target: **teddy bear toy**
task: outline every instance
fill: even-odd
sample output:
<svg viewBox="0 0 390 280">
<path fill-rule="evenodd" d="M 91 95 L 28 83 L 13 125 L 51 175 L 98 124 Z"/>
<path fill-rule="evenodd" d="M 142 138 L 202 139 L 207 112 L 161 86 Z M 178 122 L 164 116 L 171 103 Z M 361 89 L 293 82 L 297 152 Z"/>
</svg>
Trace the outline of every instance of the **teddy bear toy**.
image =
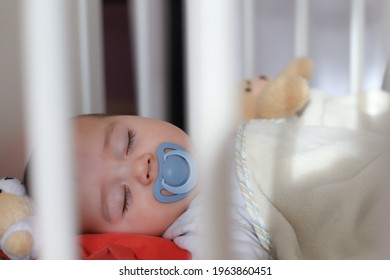
<svg viewBox="0 0 390 280">
<path fill-rule="evenodd" d="M 0 179 L 0 249 L 7 258 L 12 259 L 21 259 L 25 260 L 29 259 L 33 259 L 37 257 L 36 250 L 36 241 L 34 237 L 33 216 L 33 206 L 32 201 L 26 194 L 25 186 L 17 179 L 9 177 L 4 178 Z"/>
<path fill-rule="evenodd" d="M 276 119 L 287 118 L 298 114 L 302 111 L 309 101 L 309 90 L 308 81 L 312 72 L 312 62 L 309 58 L 303 57 L 292 59 L 279 76 L 271 80 L 264 77 L 260 77 L 248 80 L 244 83 L 241 94 L 242 107 L 241 120 L 262 119 Z"/>
</svg>

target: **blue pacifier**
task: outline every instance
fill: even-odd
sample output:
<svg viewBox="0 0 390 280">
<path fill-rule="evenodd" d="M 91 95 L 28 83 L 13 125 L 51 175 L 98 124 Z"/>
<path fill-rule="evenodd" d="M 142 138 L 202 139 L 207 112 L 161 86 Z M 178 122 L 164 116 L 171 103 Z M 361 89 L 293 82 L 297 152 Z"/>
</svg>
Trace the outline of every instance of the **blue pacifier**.
<svg viewBox="0 0 390 280">
<path fill-rule="evenodd" d="M 167 142 L 159 145 L 157 150 L 157 154 L 159 165 L 159 169 L 156 182 L 154 186 L 154 195 L 157 200 L 165 203 L 178 201 L 185 197 L 193 188 L 196 184 L 198 179 L 198 167 L 192 156 L 182 147 L 176 144 Z M 168 195 L 162 194 L 162 190 L 167 190 L 170 194 Z"/>
</svg>

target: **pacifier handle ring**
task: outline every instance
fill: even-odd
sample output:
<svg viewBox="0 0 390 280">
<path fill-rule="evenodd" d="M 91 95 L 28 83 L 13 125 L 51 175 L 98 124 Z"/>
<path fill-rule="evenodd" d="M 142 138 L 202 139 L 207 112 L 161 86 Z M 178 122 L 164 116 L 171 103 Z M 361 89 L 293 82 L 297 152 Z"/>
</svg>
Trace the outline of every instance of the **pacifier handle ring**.
<svg viewBox="0 0 390 280">
<path fill-rule="evenodd" d="M 166 183 L 164 179 L 162 181 L 162 186 L 168 191 L 174 194 L 182 194 L 191 191 L 195 184 L 196 184 L 196 180 L 198 176 L 198 171 L 196 167 L 196 164 L 194 160 L 189 154 L 189 153 L 183 150 L 172 150 L 164 154 L 164 159 L 165 161 L 167 157 L 176 155 L 182 157 L 188 164 L 190 170 L 190 174 L 192 174 L 184 184 L 180 186 L 171 186 Z"/>
</svg>

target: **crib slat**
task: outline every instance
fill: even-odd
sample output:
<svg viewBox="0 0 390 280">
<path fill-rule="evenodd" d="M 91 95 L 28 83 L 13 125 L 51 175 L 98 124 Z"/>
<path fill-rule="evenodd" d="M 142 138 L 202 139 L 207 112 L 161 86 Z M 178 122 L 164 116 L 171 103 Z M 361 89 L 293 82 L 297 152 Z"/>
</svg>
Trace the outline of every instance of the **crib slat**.
<svg viewBox="0 0 390 280">
<path fill-rule="evenodd" d="M 128 0 L 130 11 L 134 20 L 131 24 L 134 32 L 135 44 L 136 73 L 137 85 L 137 103 L 138 115 L 160 119 L 167 119 L 166 76 L 166 63 L 165 59 L 167 54 L 165 41 L 166 35 L 166 30 L 164 22 L 165 1 L 143 0 Z"/>
<path fill-rule="evenodd" d="M 243 8 L 243 22 L 244 20 L 243 28 L 244 44 L 243 48 L 244 62 L 245 73 L 244 74 L 246 78 L 255 77 L 255 52 L 256 32 L 255 25 L 256 27 L 255 14 L 255 0 L 246 0 L 242 2 Z"/>
<path fill-rule="evenodd" d="M 201 180 L 202 196 L 205 208 L 203 231 L 200 235 L 201 240 L 200 244 L 204 245 L 202 259 L 224 259 L 229 257 L 228 244 L 228 206 L 229 186 L 227 181 L 229 177 L 225 164 L 228 160 L 223 156 L 227 154 L 227 142 L 232 139 L 236 122 L 238 83 L 242 77 L 240 37 L 241 25 L 240 20 L 240 0 L 186 0 L 187 53 L 188 92 L 189 124 L 190 134 L 198 149 L 202 173 Z"/>
<path fill-rule="evenodd" d="M 85 114 L 98 113 L 105 113 L 104 84 L 102 61 L 103 59 L 102 48 L 102 29 L 101 15 L 102 13 L 100 1 L 79 0 L 77 3 L 79 30 L 80 66 L 81 74 L 81 113 Z"/>
<path fill-rule="evenodd" d="M 350 94 L 358 94 L 362 92 L 362 88 L 364 61 L 365 20 L 365 0 L 351 0 L 350 28 Z"/>
<path fill-rule="evenodd" d="M 25 0 L 21 4 L 23 36 L 24 74 L 25 80 L 24 84 L 27 132 L 30 148 L 27 150 L 33 150 L 32 172 L 33 194 L 35 198 L 37 207 L 37 228 L 42 247 L 40 258 L 45 259 L 77 259 L 77 254 L 75 238 L 76 231 L 74 197 L 71 162 L 72 162 L 71 137 L 71 131 L 69 119 L 71 115 L 70 104 L 73 91 L 70 65 L 71 55 L 69 24 L 71 20 L 70 5 L 71 1 L 65 0 Z"/>
<path fill-rule="evenodd" d="M 295 5 L 295 57 L 308 56 L 309 42 L 309 0 L 296 0 Z"/>
</svg>

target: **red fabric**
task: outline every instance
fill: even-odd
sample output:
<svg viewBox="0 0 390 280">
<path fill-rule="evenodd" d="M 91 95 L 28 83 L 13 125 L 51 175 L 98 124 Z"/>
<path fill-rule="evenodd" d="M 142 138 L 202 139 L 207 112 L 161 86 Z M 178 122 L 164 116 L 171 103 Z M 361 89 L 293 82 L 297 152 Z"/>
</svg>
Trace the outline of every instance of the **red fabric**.
<svg viewBox="0 0 390 280">
<path fill-rule="evenodd" d="M 191 259 L 191 256 L 189 252 L 180 248 L 171 241 L 163 238 L 151 236 L 134 234 L 114 233 L 106 233 L 104 234 L 84 234 L 79 237 L 81 253 L 81 258 L 87 260 L 171 260 Z M 9 259 L 0 249 L 0 259 L 10 260 Z"/>
<path fill-rule="evenodd" d="M 0 250 L 0 260 L 4 259 L 5 260 L 9 260 L 9 258 L 4 254 L 2 250 Z"/>
<path fill-rule="evenodd" d="M 191 257 L 189 252 L 180 248 L 170 240 L 159 237 L 135 234 L 113 233 L 107 233 L 103 234 L 85 234 L 80 236 L 81 255 L 82 259 L 107 260 L 128 260 L 132 259 L 151 260 L 169 260 L 190 259 Z"/>
</svg>

